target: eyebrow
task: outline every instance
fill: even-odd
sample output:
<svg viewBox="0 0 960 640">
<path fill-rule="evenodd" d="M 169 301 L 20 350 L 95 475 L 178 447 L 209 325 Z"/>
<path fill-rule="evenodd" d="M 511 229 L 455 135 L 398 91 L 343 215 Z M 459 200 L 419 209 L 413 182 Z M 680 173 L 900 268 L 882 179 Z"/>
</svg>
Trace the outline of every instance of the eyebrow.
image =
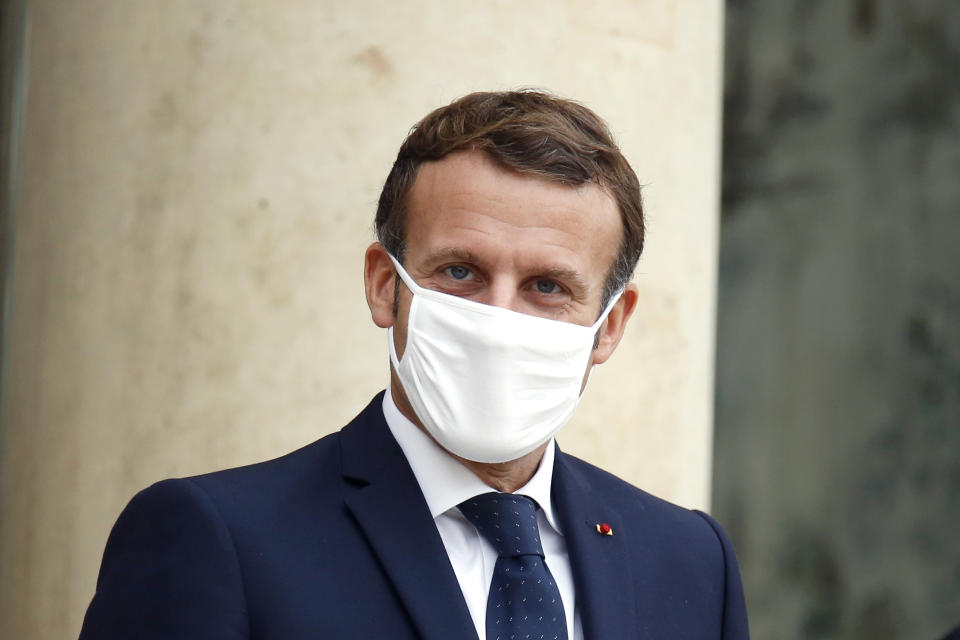
<svg viewBox="0 0 960 640">
<path fill-rule="evenodd" d="M 428 253 L 425 259 L 426 263 L 431 264 L 445 260 L 453 260 L 477 263 L 481 262 L 476 254 L 467 249 L 456 247 L 442 247 L 432 250 Z"/>
</svg>

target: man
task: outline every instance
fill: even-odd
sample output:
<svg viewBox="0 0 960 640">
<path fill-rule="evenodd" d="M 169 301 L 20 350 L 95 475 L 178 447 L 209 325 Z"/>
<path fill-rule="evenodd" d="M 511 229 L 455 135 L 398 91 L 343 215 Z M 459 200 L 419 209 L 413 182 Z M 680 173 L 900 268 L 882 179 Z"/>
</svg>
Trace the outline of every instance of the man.
<svg viewBox="0 0 960 640">
<path fill-rule="evenodd" d="M 277 460 L 198 477 L 164 481 L 136 495 L 120 517 L 107 544 L 97 588 L 80 638 L 440 638 L 665 639 L 748 638 L 743 596 L 733 548 L 711 518 L 666 503 L 560 451 L 552 438 L 571 415 L 593 367 L 611 356 L 637 303 L 637 288 L 629 281 L 644 244 L 639 182 L 598 117 L 583 106 L 538 92 L 474 93 L 430 114 L 407 137 L 384 187 L 375 220 L 379 241 L 365 251 L 365 287 L 372 318 L 390 337 L 391 386 L 341 431 Z"/>
</svg>

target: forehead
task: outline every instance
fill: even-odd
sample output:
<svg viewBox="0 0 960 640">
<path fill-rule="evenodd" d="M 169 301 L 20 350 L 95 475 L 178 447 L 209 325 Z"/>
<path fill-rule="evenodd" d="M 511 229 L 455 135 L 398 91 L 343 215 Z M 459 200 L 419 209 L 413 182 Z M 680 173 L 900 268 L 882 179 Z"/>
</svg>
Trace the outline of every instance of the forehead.
<svg viewBox="0 0 960 640">
<path fill-rule="evenodd" d="M 507 259 L 517 262 L 541 260 L 564 263 L 589 275 L 594 271 L 606 273 L 619 247 L 622 225 L 616 203 L 605 189 L 594 183 L 574 186 L 504 169 L 480 151 L 463 151 L 421 166 L 407 200 L 406 243 L 409 256 L 445 246 L 467 248 L 473 253 L 488 254 L 494 259 Z"/>
</svg>

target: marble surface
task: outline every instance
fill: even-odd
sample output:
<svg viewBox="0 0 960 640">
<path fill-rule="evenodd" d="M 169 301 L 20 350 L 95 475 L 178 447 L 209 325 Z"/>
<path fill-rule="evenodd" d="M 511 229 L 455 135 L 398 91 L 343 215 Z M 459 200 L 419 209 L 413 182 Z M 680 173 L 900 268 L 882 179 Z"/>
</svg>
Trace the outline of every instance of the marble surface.
<svg viewBox="0 0 960 640">
<path fill-rule="evenodd" d="M 960 289 L 960 12 L 953 1 L 820 3 L 782 0 L 775 2 L 729 2 L 727 15 L 724 165 L 719 286 L 715 514 L 728 525 L 741 559 L 754 637 L 895 640 L 936 639 L 960 621 Z"/>
</svg>

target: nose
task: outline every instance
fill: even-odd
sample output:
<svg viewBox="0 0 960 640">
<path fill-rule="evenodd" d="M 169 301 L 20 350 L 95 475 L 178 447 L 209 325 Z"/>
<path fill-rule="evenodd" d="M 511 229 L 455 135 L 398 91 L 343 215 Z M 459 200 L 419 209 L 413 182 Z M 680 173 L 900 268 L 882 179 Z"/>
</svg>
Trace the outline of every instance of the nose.
<svg viewBox="0 0 960 640">
<path fill-rule="evenodd" d="M 494 278 L 480 302 L 486 304 L 503 308 L 515 311 L 522 312 L 521 306 L 522 302 L 520 295 L 520 287 L 508 278 L 504 277 Z"/>
</svg>

